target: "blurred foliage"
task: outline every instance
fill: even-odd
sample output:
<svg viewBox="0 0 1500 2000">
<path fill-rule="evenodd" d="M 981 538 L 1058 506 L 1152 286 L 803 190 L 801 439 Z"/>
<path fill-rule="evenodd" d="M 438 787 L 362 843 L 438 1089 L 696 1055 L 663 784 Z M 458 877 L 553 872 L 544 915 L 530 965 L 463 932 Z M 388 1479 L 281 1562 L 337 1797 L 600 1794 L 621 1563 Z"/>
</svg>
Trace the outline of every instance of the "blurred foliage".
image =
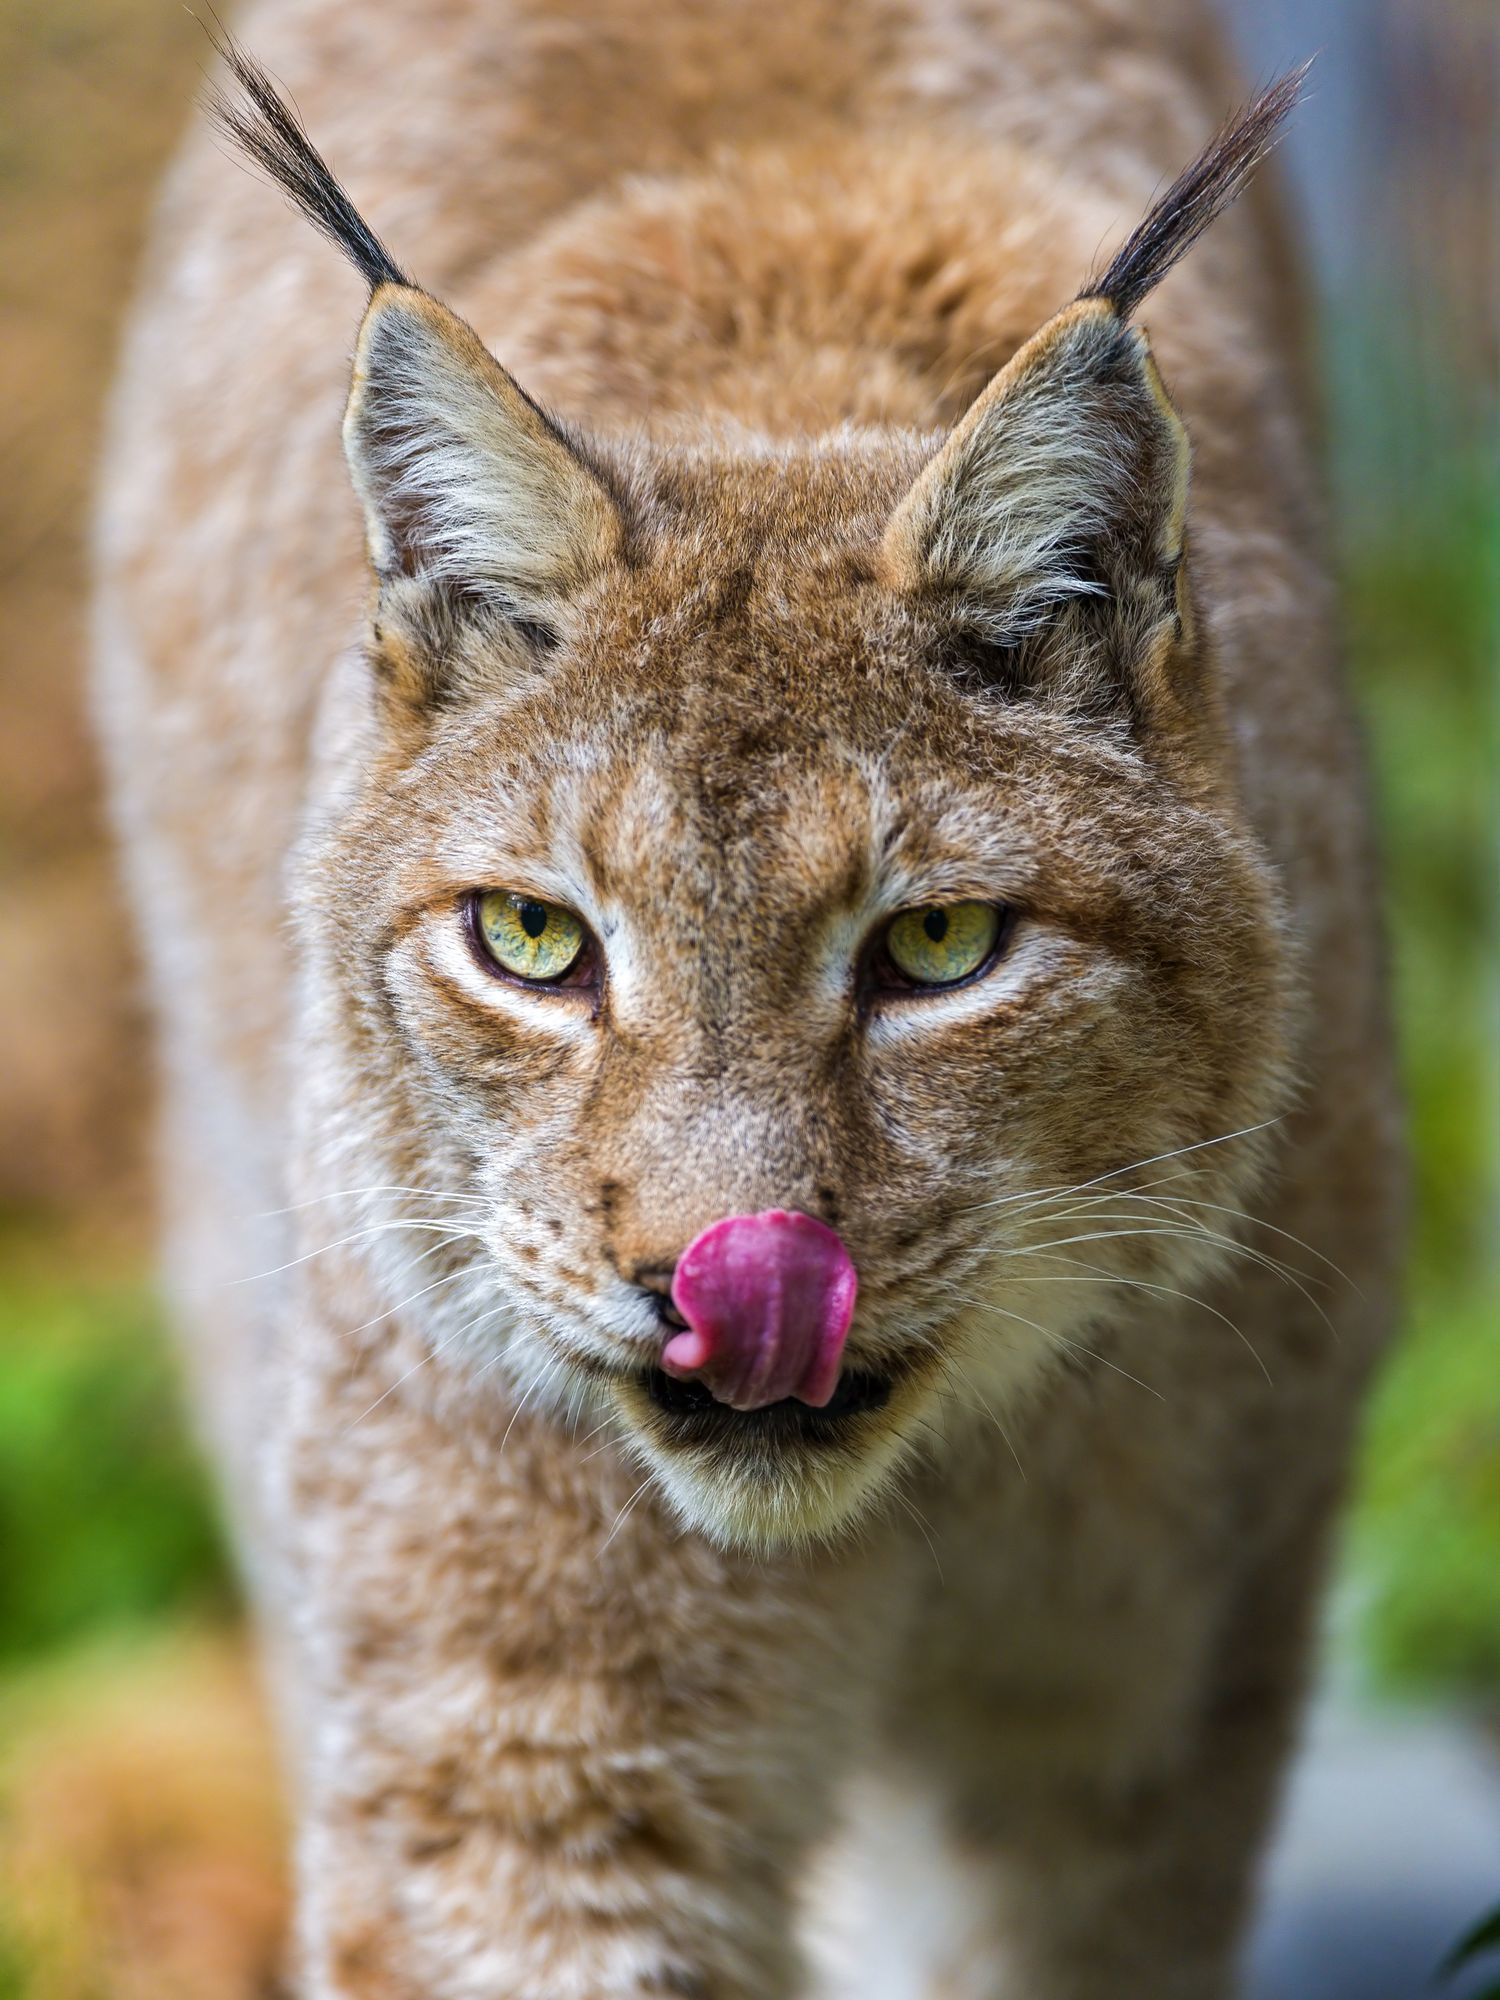
<svg viewBox="0 0 1500 2000">
<path fill-rule="evenodd" d="M 223 1562 L 201 1469 L 185 1438 L 172 1371 L 160 1333 L 160 1311 L 144 1288 L 95 1278 L 78 1284 L 22 1275 L 0 1293 L 0 1548 L 0 1666 L 107 1627 L 137 1624 L 186 1607 L 222 1609 L 228 1601 Z"/>
<path fill-rule="evenodd" d="M 1489 1963 L 1500 1957 L 1500 1907 L 1496 1907 L 1476 1923 L 1454 1948 L 1439 1970 L 1439 1981 L 1448 1981 L 1461 1971 L 1478 1963 Z M 1500 2000 L 1500 1975 L 1475 1996 L 1473 2000 Z"/>
<path fill-rule="evenodd" d="M 23 1671 L 12 1668 L 0 1685 L 0 2000 L 272 2000 L 286 1924 L 285 1842 L 274 1762 L 246 1650 L 228 1634 L 171 1621 L 155 1628 L 97 1639 Z"/>
<path fill-rule="evenodd" d="M 90 483 L 121 304 L 129 295 L 151 187 L 182 120 L 202 61 L 203 37 L 178 0 L 4 0 L 0 7 L 0 345 L 0 603 L 0 675 L 7 725 L 0 733 L 0 1087 L 0 1206 L 44 1202 L 67 1211 L 140 1209 L 140 1126 L 149 1084 L 127 938 L 114 928 L 107 977 L 102 975 L 96 914 L 114 891 L 81 692 Z"/>
<path fill-rule="evenodd" d="M 1378 1391 L 1370 1420 L 1352 1550 L 1374 1594 L 1367 1625 L 1374 1666 L 1396 1685 L 1463 1690 L 1493 1704 L 1500 1693 L 1500 1281 L 1496 1241 L 1500 1134 L 1496 970 L 1496 606 L 1500 529 L 1493 468 L 1456 450 L 1440 484 L 1429 476 L 1398 510 L 1405 532 L 1365 539 L 1350 566 L 1349 617 L 1357 686 L 1369 720 L 1383 840 L 1396 1004 L 1413 1149 L 1415 1221 L 1407 1329 Z M 1471 451 L 1490 435 L 1483 427 L 1468 442 Z"/>
</svg>

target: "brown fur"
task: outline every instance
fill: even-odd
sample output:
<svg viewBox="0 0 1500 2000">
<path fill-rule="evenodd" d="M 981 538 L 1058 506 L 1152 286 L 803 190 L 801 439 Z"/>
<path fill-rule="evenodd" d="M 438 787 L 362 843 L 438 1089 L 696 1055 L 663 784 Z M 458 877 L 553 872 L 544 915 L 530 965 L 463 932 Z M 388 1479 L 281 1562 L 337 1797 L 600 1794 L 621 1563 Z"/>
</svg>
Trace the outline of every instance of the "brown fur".
<svg viewBox="0 0 1500 2000">
<path fill-rule="evenodd" d="M 1188 0 L 998 0 L 955 17 L 909 0 L 838 0 L 751 18 L 735 1 L 634 7 L 270 1 L 247 23 L 368 214 L 468 325 L 365 252 L 371 299 L 344 430 L 376 582 L 361 623 L 358 530 L 334 444 L 355 288 L 334 260 L 199 137 L 173 178 L 121 389 L 102 524 L 101 707 L 163 1034 L 171 1253 L 200 1394 L 276 1655 L 301 1812 L 301 1975 L 308 1995 L 424 2000 L 791 1995 L 804 1870 L 860 1766 L 929 1798 L 977 1904 L 940 1990 L 1032 2000 L 1211 2000 L 1230 1991 L 1234 1942 L 1300 1688 L 1312 1607 L 1357 1395 L 1388 1323 L 1396 1153 L 1357 766 L 1336 680 L 1316 496 L 1270 217 L 1249 202 L 1217 228 L 1152 302 L 1153 347 L 1079 283 L 1207 134 L 1228 86 Z M 891 1373 L 892 1400 L 827 1444 L 681 1445 L 641 1387 L 662 1337 L 648 1288 L 707 1222 L 776 1204 L 825 1216 L 861 1272 L 851 1359 Z M 987 979 L 945 995 L 873 1001 L 854 972 L 866 937 L 902 906 L 971 895 L 1017 909 L 1015 940 Z M 603 987 L 536 994 L 488 978 L 463 936 L 464 894 L 512 885 L 583 911 L 609 968 Z"/>
</svg>

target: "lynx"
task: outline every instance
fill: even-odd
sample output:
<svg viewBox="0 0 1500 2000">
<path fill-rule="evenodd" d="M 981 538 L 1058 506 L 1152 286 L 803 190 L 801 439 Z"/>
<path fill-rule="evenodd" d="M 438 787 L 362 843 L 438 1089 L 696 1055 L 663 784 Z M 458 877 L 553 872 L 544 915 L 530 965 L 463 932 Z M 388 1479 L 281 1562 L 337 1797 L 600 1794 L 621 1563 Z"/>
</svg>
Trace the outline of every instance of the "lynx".
<svg viewBox="0 0 1500 2000">
<path fill-rule="evenodd" d="M 296 1990 L 319 2000 L 775 2000 L 809 1990 L 1023 2000 L 1223 2000 L 1296 1711 L 1359 1395 L 1390 1323 L 1400 1176 L 1358 758 L 1340 687 L 1292 265 L 1264 187 L 1225 216 L 1293 105 L 1291 77 L 1210 137 L 1235 82 L 1190 0 L 816 0 L 779 10 L 732 0 L 265 1 L 244 31 L 300 101 L 230 43 L 216 113 L 171 177 L 123 367 L 101 509 L 98 693 L 130 888 L 160 1026 L 167 1258 L 191 1372 L 271 1664 L 299 1827 Z M 289 220 L 267 176 L 345 255 Z"/>
</svg>

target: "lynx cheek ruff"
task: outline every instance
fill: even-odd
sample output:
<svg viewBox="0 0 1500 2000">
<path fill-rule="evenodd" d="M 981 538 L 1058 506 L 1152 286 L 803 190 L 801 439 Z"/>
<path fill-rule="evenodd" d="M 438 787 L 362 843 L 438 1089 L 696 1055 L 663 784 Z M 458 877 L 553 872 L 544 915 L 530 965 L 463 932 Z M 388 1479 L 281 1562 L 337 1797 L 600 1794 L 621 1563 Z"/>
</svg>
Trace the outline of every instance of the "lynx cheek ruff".
<svg viewBox="0 0 1500 2000">
<path fill-rule="evenodd" d="M 671 1299 L 688 1326 L 667 1343 L 660 1360 L 664 1371 L 677 1378 L 699 1378 L 718 1400 L 740 1410 L 754 1410 L 791 1397 L 817 1409 L 827 1404 L 834 1392 L 857 1293 L 857 1273 L 838 1233 L 807 1214 L 771 1209 L 756 1215 L 725 1218 L 702 1232 L 683 1253 L 674 1276 Z"/>
</svg>

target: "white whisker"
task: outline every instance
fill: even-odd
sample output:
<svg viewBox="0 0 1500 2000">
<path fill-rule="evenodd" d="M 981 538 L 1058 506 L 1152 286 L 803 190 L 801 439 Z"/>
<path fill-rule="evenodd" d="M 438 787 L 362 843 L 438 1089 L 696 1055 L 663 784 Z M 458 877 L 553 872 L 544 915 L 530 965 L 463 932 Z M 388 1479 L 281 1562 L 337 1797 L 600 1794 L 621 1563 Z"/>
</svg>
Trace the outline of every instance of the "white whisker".
<svg viewBox="0 0 1500 2000">
<path fill-rule="evenodd" d="M 602 1557 L 627 1517 L 652 1482 L 652 1475 L 648 1474 L 619 1511 L 608 1535 L 596 1552 L 596 1560 Z"/>
<path fill-rule="evenodd" d="M 346 1427 L 342 1435 L 347 1436 L 363 1422 L 402 1386 L 466 1333 L 486 1319 L 503 1309 L 503 1300 L 447 1336 L 418 1361 L 409 1368 Z"/>
<path fill-rule="evenodd" d="M 549 1386 L 556 1378 L 563 1364 L 559 1358 L 552 1358 L 543 1373 L 535 1377 L 522 1393 L 513 1411 L 502 1438 L 497 1455 L 497 1461 L 503 1457 L 514 1427 L 530 1399 L 545 1385 Z"/>
<path fill-rule="evenodd" d="M 892 1486 L 892 1496 L 917 1526 L 930 1551 L 940 1583 L 945 1585 L 945 1579 L 937 1548 L 928 1524 L 914 1504 L 897 1486 Z"/>
<path fill-rule="evenodd" d="M 1337 1334 L 1322 1307 L 1305 1289 L 1305 1283 L 1318 1282 L 1268 1253 L 1223 1232 L 1212 1229 L 1192 1217 L 1179 1218 L 1181 1229 L 1170 1228 L 1172 1217 L 1150 1212 L 1147 1219 L 1151 1226 L 1136 1222 L 1129 1214 L 1101 1210 L 1087 1216 L 1080 1211 L 1065 1212 L 1061 1215 L 1048 1215 L 1045 1219 L 1049 1224 L 1074 1219 L 1129 1224 L 1115 1233 L 1122 1237 L 1164 1235 L 1179 1240 L 1202 1243 L 1229 1257 L 1238 1257 L 1264 1268 L 1301 1293 L 1337 1338 Z M 1032 1246 L 1021 1244 L 1014 1247 L 1022 1254 Z M 1105 1240 L 1110 1232 L 1101 1231 L 1094 1240 Z M 1089 1240 L 1086 1236 L 1073 1239 L 1056 1239 L 1061 1242 Z"/>
<path fill-rule="evenodd" d="M 1023 1483 L 1026 1483 L 1026 1474 L 1015 1445 L 1008 1432 L 967 1371 L 954 1357 L 948 1356 L 948 1364 L 951 1370 L 958 1375 L 978 1401 L 980 1410 L 992 1422 L 1004 1441 L 1015 1463 Z"/>
<path fill-rule="evenodd" d="M 1169 1197 L 1151 1196 L 1143 1190 L 1130 1189 L 1118 1191 L 1118 1198 L 1161 1206 L 1168 1209 L 1202 1209 L 1228 1216 L 1252 1228 L 1278 1236 L 1320 1263 L 1340 1281 L 1360 1296 L 1359 1288 L 1340 1266 L 1314 1246 L 1283 1228 L 1245 1210 L 1186 1194 Z M 1326 1282 L 1289 1264 L 1285 1267 L 1311 1282 Z"/>
<path fill-rule="evenodd" d="M 1269 1385 L 1274 1388 L 1274 1381 L 1261 1355 L 1240 1327 L 1221 1310 L 1208 1301 L 1172 1286 L 1109 1272 L 1082 1259 L 1059 1257 L 1058 1261 L 1074 1264 L 1093 1279 L 1171 1297 L 1200 1308 L 1227 1326 L 1246 1347 Z M 1063 1282 L 1086 1282 L 1082 1279 L 1064 1279 Z M 1027 1282 L 1047 1282 L 1045 1278 L 1031 1279 Z"/>
<path fill-rule="evenodd" d="M 1216 1137 L 1159 1153 L 1121 1166 L 1078 1183 L 1016 1193 L 973 1205 L 965 1212 L 974 1212 L 1026 1202 L 1040 1201 L 1054 1195 L 1067 1198 L 1125 1174 L 1232 1142 L 1265 1131 L 1281 1121 L 1279 1116 Z"/>
<path fill-rule="evenodd" d="M 992 1301 L 972 1299 L 954 1292 L 962 1303 L 984 1313 L 995 1314 L 1021 1324 L 1038 1333 L 1049 1344 L 1060 1343 L 1090 1357 L 1103 1366 L 1124 1377 L 1161 1401 L 1166 1400 L 1161 1392 L 1106 1356 L 1066 1335 Z"/>
<path fill-rule="evenodd" d="M 436 1233 L 452 1230 L 455 1218 L 440 1219 L 392 1219 L 367 1225 L 358 1230 L 270 1269 L 244 1277 L 224 1281 L 225 1289 L 258 1282 L 298 1267 L 331 1252 L 393 1229 L 411 1229 Z M 469 1235 L 483 1241 L 479 1232 L 467 1229 L 458 1231 L 458 1236 Z"/>
<path fill-rule="evenodd" d="M 341 1200 L 380 1195 L 404 1195 L 421 1197 L 426 1199 L 465 1203 L 487 1208 L 488 1204 L 484 1196 L 404 1184 L 379 1184 L 369 1186 L 335 1190 L 272 1210 L 258 1212 L 253 1219 L 264 1220 L 299 1213 L 317 1206 Z"/>
<path fill-rule="evenodd" d="M 345 1331 L 341 1336 L 346 1342 L 380 1324 L 440 1287 L 464 1276 L 472 1275 L 476 1268 L 474 1264 L 465 1264 L 452 1271 L 446 1273 L 360 1325 Z M 462 1240 L 462 1236 L 454 1236 L 435 1246 L 423 1256 L 431 1255 L 455 1242 Z"/>
</svg>

